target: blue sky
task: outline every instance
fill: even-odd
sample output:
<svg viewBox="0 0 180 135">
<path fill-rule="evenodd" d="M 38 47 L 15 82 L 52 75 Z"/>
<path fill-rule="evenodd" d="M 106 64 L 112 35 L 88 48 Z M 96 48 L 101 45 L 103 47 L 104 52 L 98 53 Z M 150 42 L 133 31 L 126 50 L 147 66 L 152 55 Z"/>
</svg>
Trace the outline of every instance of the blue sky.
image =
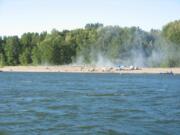
<svg viewBox="0 0 180 135">
<path fill-rule="evenodd" d="M 59 30 L 68 29 L 80 28 L 84 27 L 88 23 L 94 23 L 99 22 L 105 25 L 118 25 L 123 27 L 126 26 L 138 26 L 145 30 L 149 30 L 152 28 L 157 29 L 161 29 L 163 25 L 171 21 L 175 20 L 180 19 L 180 0 L 0 0 L 0 35 L 20 35 L 25 32 L 33 32 L 50 31 L 54 28 Z"/>
</svg>

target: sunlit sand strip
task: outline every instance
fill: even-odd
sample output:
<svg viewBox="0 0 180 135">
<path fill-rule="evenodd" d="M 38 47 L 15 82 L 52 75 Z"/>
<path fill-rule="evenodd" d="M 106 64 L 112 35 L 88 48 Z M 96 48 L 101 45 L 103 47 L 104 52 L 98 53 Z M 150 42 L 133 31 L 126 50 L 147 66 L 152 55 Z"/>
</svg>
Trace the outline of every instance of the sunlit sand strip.
<svg viewBox="0 0 180 135">
<path fill-rule="evenodd" d="M 125 68 L 113 67 L 105 67 L 87 66 L 5 66 L 0 68 L 0 71 L 5 72 L 66 72 L 83 73 L 136 73 L 140 74 L 141 73 L 152 73 L 156 74 L 163 73 L 167 73 L 180 74 L 180 68 L 142 68 L 134 69 L 126 67 Z"/>
</svg>

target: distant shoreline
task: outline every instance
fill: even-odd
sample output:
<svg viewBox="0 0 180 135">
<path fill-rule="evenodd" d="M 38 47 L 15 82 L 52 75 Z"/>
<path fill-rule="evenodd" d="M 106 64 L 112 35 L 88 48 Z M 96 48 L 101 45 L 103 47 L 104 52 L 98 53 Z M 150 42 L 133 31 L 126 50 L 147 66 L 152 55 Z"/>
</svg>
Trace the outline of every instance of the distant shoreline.
<svg viewBox="0 0 180 135">
<path fill-rule="evenodd" d="M 180 69 L 179 67 L 175 68 L 142 68 L 134 69 L 126 67 L 122 68 L 116 67 L 105 67 L 87 66 L 75 66 L 67 65 L 65 66 L 10 66 L 0 67 L 0 71 L 3 72 L 59 72 L 76 73 L 123 73 L 121 74 L 125 73 L 132 74 L 130 73 L 143 74 L 161 74 L 159 73 L 166 74 L 172 74 L 170 73 L 176 74 L 180 74 Z"/>
</svg>

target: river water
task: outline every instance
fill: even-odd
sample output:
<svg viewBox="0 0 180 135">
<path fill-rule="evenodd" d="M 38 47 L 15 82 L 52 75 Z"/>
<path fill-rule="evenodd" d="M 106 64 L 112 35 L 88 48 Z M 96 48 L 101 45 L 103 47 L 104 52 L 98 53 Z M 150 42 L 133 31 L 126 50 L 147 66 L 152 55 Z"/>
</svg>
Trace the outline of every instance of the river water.
<svg viewBox="0 0 180 135">
<path fill-rule="evenodd" d="M 66 73 L 4 73 L 0 73 L 0 134 L 17 135 L 79 135 L 83 134 L 88 135 L 142 135 L 180 135 L 180 75 L 171 76 L 173 75 L 153 74 L 132 74 L 114 74 Z"/>
</svg>

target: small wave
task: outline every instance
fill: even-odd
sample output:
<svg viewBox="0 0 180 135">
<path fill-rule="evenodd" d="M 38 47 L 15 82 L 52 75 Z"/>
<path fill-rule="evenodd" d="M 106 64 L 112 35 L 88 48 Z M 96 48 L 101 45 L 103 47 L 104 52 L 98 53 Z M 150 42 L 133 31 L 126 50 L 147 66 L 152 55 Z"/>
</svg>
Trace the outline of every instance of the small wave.
<svg viewBox="0 0 180 135">
<path fill-rule="evenodd" d="M 48 106 L 48 109 L 55 110 L 68 109 L 70 109 L 75 110 L 73 109 L 77 110 L 78 108 L 78 106 L 76 105 L 51 105 L 53 106 Z"/>
<path fill-rule="evenodd" d="M 168 119 L 170 120 L 166 119 L 164 120 L 158 120 L 154 121 L 157 123 L 166 124 L 180 124 L 180 120 L 174 119 Z"/>
<path fill-rule="evenodd" d="M 92 129 L 97 127 L 97 125 L 81 125 L 83 126 L 78 126 L 78 128 L 85 129 Z"/>
<path fill-rule="evenodd" d="M 32 83 L 34 81 L 30 80 L 22 80 L 19 82 L 24 83 Z"/>
<path fill-rule="evenodd" d="M 35 113 L 38 118 L 46 118 L 44 117 L 49 116 L 49 113 L 45 112 L 37 112 Z"/>
<path fill-rule="evenodd" d="M 95 96 L 102 97 L 115 96 L 119 96 L 121 94 L 113 93 L 98 93 L 100 94 L 97 93 L 95 94 L 86 94 L 89 96 Z"/>
<path fill-rule="evenodd" d="M 121 133 L 117 131 L 112 129 L 109 129 L 107 130 L 99 132 L 105 135 L 128 135 L 125 133 Z"/>
<path fill-rule="evenodd" d="M 10 126 L 14 125 L 12 126 L 17 125 L 23 125 L 27 123 L 28 122 L 22 121 L 13 121 L 11 122 L 0 122 L 0 126 L 7 126 L 12 125 Z"/>
</svg>

